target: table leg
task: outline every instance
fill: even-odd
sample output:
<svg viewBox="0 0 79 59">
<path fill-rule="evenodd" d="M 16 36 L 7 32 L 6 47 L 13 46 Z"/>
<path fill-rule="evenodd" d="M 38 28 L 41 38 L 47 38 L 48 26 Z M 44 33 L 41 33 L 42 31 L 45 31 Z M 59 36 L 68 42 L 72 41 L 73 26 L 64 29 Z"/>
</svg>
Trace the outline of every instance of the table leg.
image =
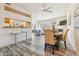
<svg viewBox="0 0 79 59">
<path fill-rule="evenodd" d="M 59 50 L 59 39 L 57 42 L 57 50 Z"/>
<path fill-rule="evenodd" d="M 57 38 L 56 47 L 58 51 L 59 49 L 59 45 L 60 41 L 58 36 Z"/>
</svg>

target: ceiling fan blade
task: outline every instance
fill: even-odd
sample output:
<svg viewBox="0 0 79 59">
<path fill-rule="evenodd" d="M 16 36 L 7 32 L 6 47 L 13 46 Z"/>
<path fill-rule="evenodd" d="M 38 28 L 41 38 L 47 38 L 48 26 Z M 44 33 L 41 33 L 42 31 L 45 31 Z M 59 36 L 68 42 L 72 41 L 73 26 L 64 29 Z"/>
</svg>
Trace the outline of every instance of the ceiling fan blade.
<svg viewBox="0 0 79 59">
<path fill-rule="evenodd" d="M 52 12 L 52 7 L 49 6 L 49 8 L 46 3 L 43 3 L 42 6 L 41 10 L 44 12 L 44 11 L 48 12 Z"/>
<path fill-rule="evenodd" d="M 52 9 L 52 7 L 48 7 L 47 9 Z"/>
<path fill-rule="evenodd" d="M 44 10 L 51 13 L 53 11 L 49 10 Z"/>
</svg>

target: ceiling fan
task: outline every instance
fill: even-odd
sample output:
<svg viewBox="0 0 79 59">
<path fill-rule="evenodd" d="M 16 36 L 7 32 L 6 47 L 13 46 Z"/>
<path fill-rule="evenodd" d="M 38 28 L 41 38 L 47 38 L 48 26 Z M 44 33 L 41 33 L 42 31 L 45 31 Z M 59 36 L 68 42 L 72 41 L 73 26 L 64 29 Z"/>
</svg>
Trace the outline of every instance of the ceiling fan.
<svg viewBox="0 0 79 59">
<path fill-rule="evenodd" d="M 46 12 L 52 13 L 52 7 L 47 5 L 48 4 L 42 4 L 41 11 Z"/>
</svg>

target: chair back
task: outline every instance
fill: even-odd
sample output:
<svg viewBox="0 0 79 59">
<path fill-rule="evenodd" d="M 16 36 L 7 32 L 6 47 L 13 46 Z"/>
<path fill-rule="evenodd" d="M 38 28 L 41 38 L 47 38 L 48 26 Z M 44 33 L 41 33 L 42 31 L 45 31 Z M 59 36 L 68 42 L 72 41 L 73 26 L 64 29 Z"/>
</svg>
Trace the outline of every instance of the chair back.
<svg viewBox="0 0 79 59">
<path fill-rule="evenodd" d="M 45 37 L 45 43 L 48 44 L 55 45 L 54 34 L 54 30 L 52 29 L 44 29 Z"/>
<path fill-rule="evenodd" d="M 64 30 L 63 35 L 63 40 L 66 41 L 67 37 L 67 36 L 69 29 L 68 28 Z"/>
</svg>

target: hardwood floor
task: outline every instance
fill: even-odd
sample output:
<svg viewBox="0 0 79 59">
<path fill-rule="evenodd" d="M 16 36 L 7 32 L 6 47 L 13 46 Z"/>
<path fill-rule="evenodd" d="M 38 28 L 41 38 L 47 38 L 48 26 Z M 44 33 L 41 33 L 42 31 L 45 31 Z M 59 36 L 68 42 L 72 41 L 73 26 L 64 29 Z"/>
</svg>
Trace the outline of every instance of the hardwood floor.
<svg viewBox="0 0 79 59">
<path fill-rule="evenodd" d="M 25 41 L 17 43 L 17 45 L 13 44 L 9 46 L 1 48 L 0 49 L 0 56 L 77 56 L 77 54 L 73 51 L 69 49 L 64 49 L 64 47 L 62 47 L 58 50 L 60 51 L 55 50 L 55 54 L 52 54 L 52 53 L 49 48 L 45 51 L 44 50 L 44 40 L 43 36 L 35 38 L 34 38 L 30 41 L 26 40 L 28 41 Z"/>
</svg>

